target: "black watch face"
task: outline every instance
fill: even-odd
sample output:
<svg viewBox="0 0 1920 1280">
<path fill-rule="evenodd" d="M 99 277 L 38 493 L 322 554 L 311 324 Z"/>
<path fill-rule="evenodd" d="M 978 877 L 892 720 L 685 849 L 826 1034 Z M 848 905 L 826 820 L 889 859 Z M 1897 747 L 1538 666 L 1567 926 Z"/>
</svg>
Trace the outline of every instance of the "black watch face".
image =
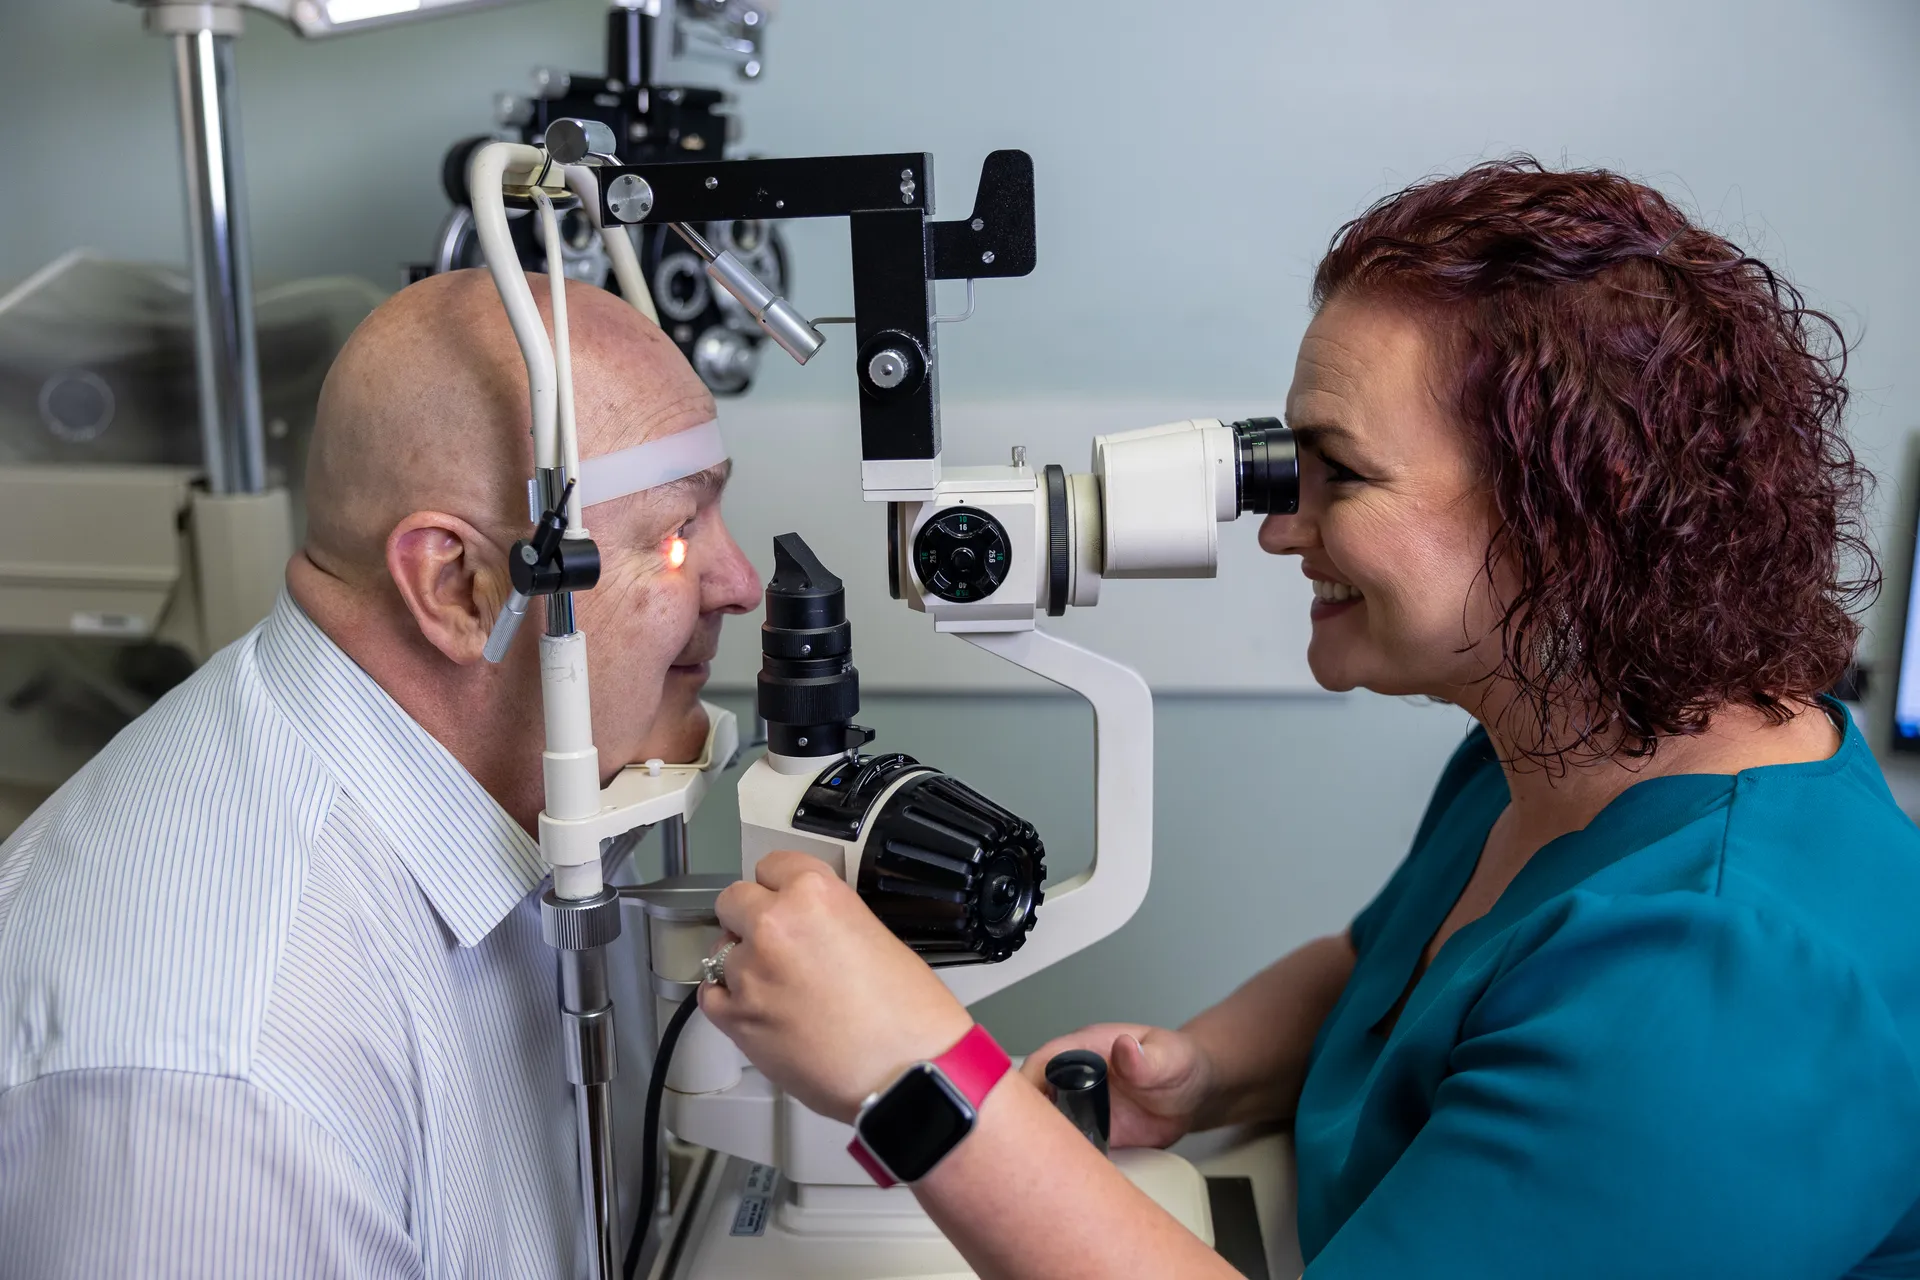
<svg viewBox="0 0 1920 1280">
<path fill-rule="evenodd" d="M 934 1068 L 924 1063 L 911 1068 L 864 1113 L 859 1122 L 859 1135 L 900 1182 L 913 1182 L 926 1174 L 971 1130 L 975 1111 Z"/>
</svg>

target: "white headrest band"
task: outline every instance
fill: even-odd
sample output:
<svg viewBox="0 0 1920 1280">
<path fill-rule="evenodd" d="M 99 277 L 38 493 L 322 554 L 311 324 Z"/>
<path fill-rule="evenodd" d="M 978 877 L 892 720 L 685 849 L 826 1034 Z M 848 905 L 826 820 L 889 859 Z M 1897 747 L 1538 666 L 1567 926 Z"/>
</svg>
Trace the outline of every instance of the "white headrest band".
<svg viewBox="0 0 1920 1280">
<path fill-rule="evenodd" d="M 727 461 L 728 455 L 717 419 L 692 428 L 583 461 L 578 484 L 580 507 L 584 509 L 691 476 Z M 537 522 L 539 510 L 531 481 L 528 492 Z"/>
</svg>

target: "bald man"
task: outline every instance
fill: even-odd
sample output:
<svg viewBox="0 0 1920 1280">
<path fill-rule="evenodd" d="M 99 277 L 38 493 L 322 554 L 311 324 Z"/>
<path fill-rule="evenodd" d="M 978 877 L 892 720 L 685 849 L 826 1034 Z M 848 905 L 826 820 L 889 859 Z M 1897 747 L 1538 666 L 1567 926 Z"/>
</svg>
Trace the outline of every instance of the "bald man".
<svg viewBox="0 0 1920 1280">
<path fill-rule="evenodd" d="M 509 588 L 506 552 L 529 528 L 524 487 L 532 468 L 526 372 L 490 280 L 470 271 L 432 278 L 395 295 L 355 332 L 325 381 L 308 468 L 308 534 L 271 616 L 134 723 L 0 848 L 0 1276 L 571 1277 L 585 1272 L 572 1110 L 557 1027 L 555 957 L 540 938 L 537 899 L 546 869 L 533 836 L 543 797 L 537 643 L 525 635 L 497 667 L 481 651 Z M 707 731 L 698 697 L 724 615 L 754 608 L 760 584 L 720 519 L 724 466 L 583 511 L 603 556 L 601 582 L 576 602 L 589 647 L 595 738 L 608 773 L 635 759 L 694 759 Z M 713 418 L 712 399 L 666 337 L 611 294 L 573 286 L 568 303 L 583 458 L 687 430 Z M 627 1072 L 619 1112 L 632 1128 L 644 1082 Z"/>
</svg>

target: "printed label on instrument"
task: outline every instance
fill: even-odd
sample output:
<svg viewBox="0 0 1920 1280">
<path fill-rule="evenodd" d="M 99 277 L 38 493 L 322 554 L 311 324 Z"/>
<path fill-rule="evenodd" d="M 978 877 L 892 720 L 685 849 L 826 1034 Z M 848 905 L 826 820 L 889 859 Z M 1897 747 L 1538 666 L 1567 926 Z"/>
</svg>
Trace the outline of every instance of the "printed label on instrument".
<svg viewBox="0 0 1920 1280">
<path fill-rule="evenodd" d="M 138 636 L 145 634 L 146 624 L 144 619 L 136 615 L 102 612 L 75 611 L 70 616 L 70 629 L 73 633 L 89 635 Z"/>
<path fill-rule="evenodd" d="M 758 1237 L 764 1235 L 780 1174 L 772 1165 L 755 1164 L 750 1167 L 743 1186 L 741 1200 L 736 1212 L 730 1234 L 736 1237 Z"/>
</svg>

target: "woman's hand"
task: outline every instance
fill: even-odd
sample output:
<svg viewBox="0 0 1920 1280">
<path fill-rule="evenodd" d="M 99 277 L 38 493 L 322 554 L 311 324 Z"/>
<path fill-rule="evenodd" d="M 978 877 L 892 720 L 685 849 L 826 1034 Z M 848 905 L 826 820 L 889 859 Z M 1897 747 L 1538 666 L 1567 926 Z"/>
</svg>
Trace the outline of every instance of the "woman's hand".
<svg viewBox="0 0 1920 1280">
<path fill-rule="evenodd" d="M 1045 1093 L 1045 1066 L 1056 1054 L 1071 1049 L 1088 1049 L 1107 1060 L 1111 1114 L 1110 1145 L 1115 1148 L 1144 1146 L 1165 1147 L 1189 1132 L 1214 1088 L 1215 1066 L 1201 1044 L 1186 1032 L 1126 1023 L 1102 1023 L 1051 1041 L 1025 1059 L 1022 1073 Z"/>
<path fill-rule="evenodd" d="M 776 851 L 756 864 L 756 882 L 731 884 L 719 897 L 716 908 L 721 926 L 740 940 L 725 959 L 725 988 L 709 984 L 700 991 L 700 1009 L 777 1086 L 819 1114 L 850 1123 L 864 1100 L 914 1062 L 937 1057 L 967 1033 L 973 1019 L 932 970 L 880 922 L 852 888 L 823 861 L 798 852 Z"/>
</svg>

